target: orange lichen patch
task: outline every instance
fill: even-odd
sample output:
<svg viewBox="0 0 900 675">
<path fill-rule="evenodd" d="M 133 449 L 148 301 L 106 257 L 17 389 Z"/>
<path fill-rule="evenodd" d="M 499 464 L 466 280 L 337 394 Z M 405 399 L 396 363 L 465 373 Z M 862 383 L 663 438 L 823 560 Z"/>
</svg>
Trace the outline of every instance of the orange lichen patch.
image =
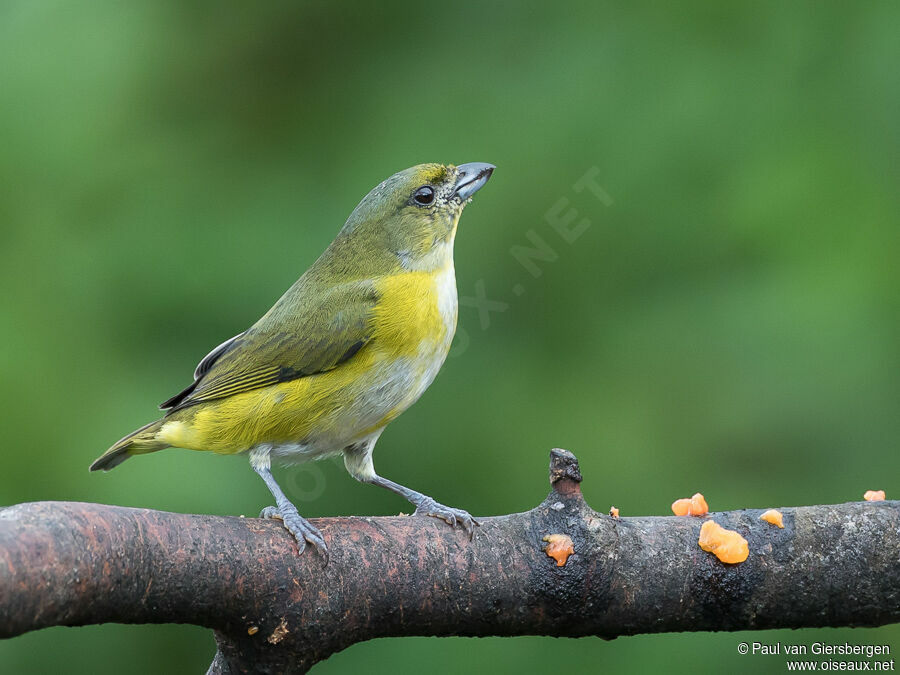
<svg viewBox="0 0 900 675">
<path fill-rule="evenodd" d="M 706 515 L 709 511 L 707 503 L 704 497 L 701 493 L 696 493 L 689 499 L 685 498 L 676 500 L 671 506 L 673 513 L 677 516 L 699 516 Z"/>
<path fill-rule="evenodd" d="M 252 626 L 247 629 L 248 636 L 249 635 L 255 635 L 259 630 L 260 629 L 256 626 Z"/>
<path fill-rule="evenodd" d="M 287 626 L 286 619 L 282 618 L 279 624 L 267 639 L 270 644 L 277 644 L 284 639 L 284 638 L 289 632 Z"/>
<path fill-rule="evenodd" d="M 609 511 L 609 515 L 612 517 L 617 518 L 619 517 L 619 510 L 616 506 L 611 506 Z"/>
<path fill-rule="evenodd" d="M 558 568 L 565 565 L 569 556 L 575 553 L 572 540 L 568 535 L 562 534 L 552 534 L 543 537 L 543 541 L 548 544 L 544 549 L 545 553 L 550 557 L 556 560 Z"/>
<path fill-rule="evenodd" d="M 778 527 L 782 529 L 784 528 L 783 521 L 783 517 L 782 513 L 774 509 L 769 509 L 760 516 L 760 519 Z"/>
<path fill-rule="evenodd" d="M 707 520 L 701 527 L 698 545 L 705 551 L 713 553 L 721 561 L 727 563 L 740 563 L 746 560 L 749 554 L 748 542 L 737 532 L 723 528 L 712 520 Z"/>
<path fill-rule="evenodd" d="M 886 497 L 884 490 L 879 490 L 875 491 L 869 490 L 864 493 L 864 500 L 869 501 L 884 501 Z"/>
</svg>

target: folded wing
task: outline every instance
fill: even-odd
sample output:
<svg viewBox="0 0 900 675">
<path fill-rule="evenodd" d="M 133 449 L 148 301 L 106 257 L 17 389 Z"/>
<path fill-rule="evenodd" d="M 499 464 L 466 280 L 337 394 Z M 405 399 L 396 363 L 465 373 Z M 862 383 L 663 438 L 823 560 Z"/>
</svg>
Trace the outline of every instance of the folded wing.
<svg viewBox="0 0 900 675">
<path fill-rule="evenodd" d="M 372 320 L 376 299 L 375 291 L 368 282 L 342 284 L 325 292 L 296 285 L 253 327 L 216 347 L 196 366 L 194 383 L 159 406 L 170 412 L 203 402 L 228 397 L 251 390 L 294 379 L 329 371 L 349 360 L 370 341 Z"/>
</svg>

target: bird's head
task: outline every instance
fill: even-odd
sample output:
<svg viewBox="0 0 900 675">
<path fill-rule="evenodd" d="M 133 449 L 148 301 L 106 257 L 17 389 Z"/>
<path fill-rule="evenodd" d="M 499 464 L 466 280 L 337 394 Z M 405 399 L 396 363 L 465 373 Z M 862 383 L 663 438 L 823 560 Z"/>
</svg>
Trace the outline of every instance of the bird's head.
<svg viewBox="0 0 900 675">
<path fill-rule="evenodd" d="M 488 181 L 495 167 L 486 163 L 468 163 L 460 165 L 421 164 L 394 174 L 370 191 L 353 211 L 335 243 L 360 251 L 366 251 L 380 258 L 384 255 L 391 256 L 408 270 L 429 267 L 431 258 L 453 243 L 459 217 L 472 195 Z"/>
</svg>

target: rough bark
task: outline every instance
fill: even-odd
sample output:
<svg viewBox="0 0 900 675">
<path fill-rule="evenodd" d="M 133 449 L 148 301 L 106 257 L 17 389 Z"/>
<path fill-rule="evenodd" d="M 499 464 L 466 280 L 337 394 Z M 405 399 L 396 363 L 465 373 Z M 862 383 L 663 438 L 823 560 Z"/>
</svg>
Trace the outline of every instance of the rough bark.
<svg viewBox="0 0 900 675">
<path fill-rule="evenodd" d="M 567 451 L 555 450 L 551 454 L 551 492 L 545 501 L 529 512 L 482 519 L 473 540 L 436 519 L 420 517 L 327 518 L 315 520 L 331 550 L 328 566 L 311 550 L 298 557 L 295 543 L 277 522 L 242 518 L 187 515 L 92 504 L 53 502 L 22 504 L 0 510 L 0 638 L 44 627 L 112 622 L 133 623 L 184 622 L 213 628 L 219 648 L 210 672 L 304 672 L 317 662 L 354 643 L 376 637 L 422 635 L 487 635 L 614 636 L 665 631 L 735 630 L 823 626 L 873 626 L 900 621 L 900 502 L 783 508 L 784 530 L 758 520 L 762 510 L 750 509 L 707 516 L 749 540 L 750 556 L 746 562 L 727 566 L 697 546 L 702 517 L 612 517 L 594 512 L 582 498 L 577 460 Z M 562 567 L 544 552 L 544 536 L 563 533 L 571 537 L 575 552 Z"/>
</svg>

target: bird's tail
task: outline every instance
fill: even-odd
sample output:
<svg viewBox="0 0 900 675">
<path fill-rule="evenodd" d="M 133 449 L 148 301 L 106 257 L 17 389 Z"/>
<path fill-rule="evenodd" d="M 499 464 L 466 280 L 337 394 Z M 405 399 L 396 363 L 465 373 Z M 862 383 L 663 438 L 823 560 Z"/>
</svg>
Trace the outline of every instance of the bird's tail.
<svg viewBox="0 0 900 675">
<path fill-rule="evenodd" d="M 102 470 L 107 471 L 115 467 L 133 455 L 149 453 L 169 447 L 167 443 L 157 440 L 157 433 L 162 426 L 164 420 L 157 420 L 146 425 L 122 438 L 111 447 L 90 465 L 90 471 Z"/>
</svg>

